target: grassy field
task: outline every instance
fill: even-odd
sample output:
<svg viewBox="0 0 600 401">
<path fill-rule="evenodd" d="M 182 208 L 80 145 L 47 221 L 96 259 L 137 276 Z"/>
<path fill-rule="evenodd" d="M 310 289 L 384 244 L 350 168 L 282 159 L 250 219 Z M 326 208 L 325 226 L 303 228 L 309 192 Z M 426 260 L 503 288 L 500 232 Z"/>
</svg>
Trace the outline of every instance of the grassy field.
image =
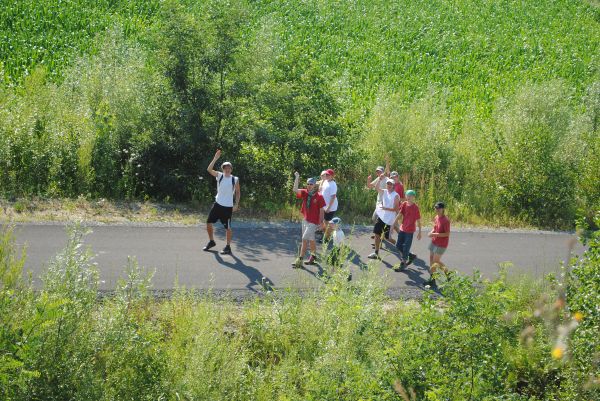
<svg viewBox="0 0 600 401">
<path fill-rule="evenodd" d="M 596 399 L 600 394 L 599 337 L 600 314 L 597 308 L 600 294 L 598 236 L 592 239 L 586 256 L 564 269 L 564 278 L 549 277 L 542 282 L 508 281 L 502 270 L 493 281 L 458 276 L 440 287 L 440 294 L 426 294 L 421 302 L 391 301 L 385 294 L 385 284 L 375 270 L 348 284 L 343 266 L 325 266 L 332 273 L 321 288 L 302 296 L 290 290 L 264 288 L 262 296 L 239 304 L 226 298 L 199 297 L 181 288 L 168 300 L 156 301 L 149 295 L 151 277 L 131 260 L 113 297 L 97 301 L 98 273 L 90 252 L 81 246 L 83 231 L 72 229 L 67 247 L 50 263 L 43 277 L 43 288 L 35 292 L 22 275 L 24 256 L 17 253 L 11 234 L 5 231 L 0 239 L 0 317 L 4 323 L 0 335 L 0 397 L 9 400 L 40 400 L 63 399 L 92 400 L 130 399 L 143 400 L 431 400 L 504 399 L 515 400 L 571 400 Z"/>
<path fill-rule="evenodd" d="M 600 133 L 600 12 L 596 2 L 557 0 L 495 3 L 481 0 L 439 1 L 233 1 L 229 2 L 169 0 L 165 1 L 7 1 L 0 12 L 0 59 L 4 85 L 0 85 L 0 196 L 8 199 L 33 197 L 101 199 L 208 205 L 215 187 L 204 171 L 216 147 L 221 147 L 245 182 L 245 209 L 268 210 L 289 209 L 292 173 L 298 169 L 304 178 L 330 166 L 336 170 L 346 216 L 368 216 L 373 197 L 363 191 L 363 182 L 387 152 L 408 187 L 417 189 L 422 209 L 429 211 L 436 200 L 445 200 L 455 221 L 501 225 L 528 225 L 549 228 L 572 228 L 577 217 L 591 220 L 600 198 Z"/>
</svg>

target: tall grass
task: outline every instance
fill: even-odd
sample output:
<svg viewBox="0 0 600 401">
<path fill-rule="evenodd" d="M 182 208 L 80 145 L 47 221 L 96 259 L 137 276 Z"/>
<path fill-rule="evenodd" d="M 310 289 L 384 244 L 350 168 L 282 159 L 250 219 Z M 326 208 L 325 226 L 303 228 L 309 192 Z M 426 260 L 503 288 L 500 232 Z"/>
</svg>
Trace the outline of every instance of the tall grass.
<svg viewBox="0 0 600 401">
<path fill-rule="evenodd" d="M 0 244 L 0 313 L 3 323 L 0 333 L 0 395 L 7 400 L 76 399 L 80 400 L 145 399 L 269 400 L 334 399 L 344 400 L 373 399 L 388 400 L 409 399 L 411 393 L 418 399 L 591 399 L 599 394 L 596 359 L 598 312 L 595 307 L 600 283 L 590 273 L 597 269 L 597 251 L 590 250 L 571 273 L 566 307 L 557 280 L 534 284 L 523 281 L 511 284 L 503 270 L 495 280 L 483 280 L 477 273 L 471 277 L 457 277 L 441 288 L 442 297 L 426 294 L 422 302 L 392 301 L 385 296 L 385 280 L 372 265 L 362 277 L 349 283 L 343 270 L 333 273 L 320 288 L 302 296 L 289 290 L 275 288 L 241 304 L 179 290 L 168 300 L 154 301 L 150 292 L 151 276 L 130 261 L 113 297 L 96 302 L 97 272 L 89 250 L 82 246 L 82 230 L 70 230 L 68 245 L 50 264 L 40 290 L 34 292 L 30 284 L 21 279 L 23 260 L 16 252 L 10 232 L 4 232 Z"/>
</svg>

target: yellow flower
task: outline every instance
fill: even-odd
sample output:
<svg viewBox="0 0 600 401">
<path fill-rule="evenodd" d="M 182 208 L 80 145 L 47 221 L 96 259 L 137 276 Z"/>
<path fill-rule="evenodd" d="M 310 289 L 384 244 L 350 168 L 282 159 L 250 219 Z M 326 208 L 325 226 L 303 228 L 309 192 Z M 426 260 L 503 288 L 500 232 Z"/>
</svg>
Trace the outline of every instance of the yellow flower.
<svg viewBox="0 0 600 401">
<path fill-rule="evenodd" d="M 579 312 L 575 312 L 573 316 L 575 320 L 579 323 L 584 319 L 584 317 L 583 313 Z"/>
<path fill-rule="evenodd" d="M 554 347 L 551 353 L 552 357 L 557 360 L 562 359 L 562 358 L 564 354 L 564 347 L 561 345 L 559 345 Z"/>
</svg>

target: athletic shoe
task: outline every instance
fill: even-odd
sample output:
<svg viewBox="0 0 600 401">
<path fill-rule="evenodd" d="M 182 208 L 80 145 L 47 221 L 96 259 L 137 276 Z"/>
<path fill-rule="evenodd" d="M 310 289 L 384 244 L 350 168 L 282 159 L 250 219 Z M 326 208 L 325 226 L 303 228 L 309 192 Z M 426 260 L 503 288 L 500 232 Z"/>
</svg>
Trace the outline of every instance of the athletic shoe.
<svg viewBox="0 0 600 401">
<path fill-rule="evenodd" d="M 372 253 L 368 255 L 368 259 L 379 259 L 379 257 L 378 253 L 374 253 L 376 252 Z"/>
<path fill-rule="evenodd" d="M 309 265 L 315 265 L 316 263 L 316 257 L 314 255 L 310 255 L 307 261 L 304 262 L 304 264 Z"/>
<path fill-rule="evenodd" d="M 433 287 L 436 285 L 435 279 L 431 278 L 423 283 L 425 284 L 423 285 Z"/>
<path fill-rule="evenodd" d="M 228 255 L 232 253 L 230 246 L 231 245 L 226 245 L 220 253 L 220 254 L 224 255 Z"/>
<path fill-rule="evenodd" d="M 292 267 L 296 269 L 302 268 L 302 258 L 298 257 L 292 264 Z"/>
<path fill-rule="evenodd" d="M 394 266 L 394 271 L 396 272 L 400 272 L 406 269 L 406 264 L 403 262 L 402 262 L 399 264 Z"/>
<path fill-rule="evenodd" d="M 204 251 L 208 251 L 209 250 L 215 246 L 216 246 L 216 245 L 215 241 L 212 240 L 211 239 L 203 249 Z"/>
<path fill-rule="evenodd" d="M 413 263 L 414 259 L 415 260 L 417 256 L 416 254 L 409 253 L 409 256 L 407 262 L 406 260 L 406 264 L 407 266 Z"/>
</svg>

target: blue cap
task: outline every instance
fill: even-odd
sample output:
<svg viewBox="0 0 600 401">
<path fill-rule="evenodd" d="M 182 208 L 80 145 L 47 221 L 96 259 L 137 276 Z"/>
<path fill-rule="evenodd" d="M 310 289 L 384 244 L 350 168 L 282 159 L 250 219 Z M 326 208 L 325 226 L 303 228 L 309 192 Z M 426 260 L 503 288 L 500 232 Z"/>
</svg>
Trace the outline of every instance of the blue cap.
<svg viewBox="0 0 600 401">
<path fill-rule="evenodd" d="M 316 184 L 317 180 L 316 178 L 312 177 L 307 179 L 307 184 L 312 185 Z"/>
</svg>

